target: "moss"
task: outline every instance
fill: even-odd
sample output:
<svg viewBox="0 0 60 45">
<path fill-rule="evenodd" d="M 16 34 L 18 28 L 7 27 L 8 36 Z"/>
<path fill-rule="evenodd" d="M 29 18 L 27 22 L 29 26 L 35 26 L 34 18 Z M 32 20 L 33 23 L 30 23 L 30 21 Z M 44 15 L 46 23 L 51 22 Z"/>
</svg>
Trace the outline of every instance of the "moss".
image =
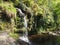
<svg viewBox="0 0 60 45">
<path fill-rule="evenodd" d="M 5 10 L 11 13 L 16 14 L 16 8 L 14 7 L 12 2 L 2 2 L 1 1 L 0 6 L 2 9 L 3 10 Z"/>
<path fill-rule="evenodd" d="M 2 1 L 0 2 L 0 13 L 1 15 L 0 15 L 1 18 L 0 19 L 1 21 L 0 22 L 2 22 L 2 23 L 0 23 L 0 28 L 1 30 L 8 30 L 8 29 L 11 29 L 11 24 L 12 22 L 9 21 L 10 20 L 13 19 L 14 20 L 14 18 L 16 17 L 16 13 L 17 13 L 16 8 L 14 6 L 12 2 Z M 8 20 L 8 21 L 5 20 Z M 9 21 L 9 22 L 8 22 Z M 14 24 L 14 23 L 13 24 Z"/>
<path fill-rule="evenodd" d="M 9 33 L 9 35 L 15 39 L 18 39 L 19 35 L 15 33 Z"/>
<path fill-rule="evenodd" d="M 0 25 L 0 29 L 1 31 L 6 30 L 10 30 L 11 28 L 11 27 L 10 23 L 6 22 L 2 22 L 1 20 Z"/>
<path fill-rule="evenodd" d="M 12 0 L 11 0 L 16 7 L 20 2 L 20 0 L 14 0 L 16 1 Z"/>
</svg>

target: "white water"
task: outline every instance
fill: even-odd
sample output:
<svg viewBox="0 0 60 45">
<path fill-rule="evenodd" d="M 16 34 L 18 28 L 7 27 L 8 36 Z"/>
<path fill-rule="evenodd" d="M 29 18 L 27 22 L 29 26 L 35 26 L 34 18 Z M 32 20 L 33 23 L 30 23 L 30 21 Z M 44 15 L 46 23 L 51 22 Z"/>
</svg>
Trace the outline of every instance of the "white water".
<svg viewBox="0 0 60 45">
<path fill-rule="evenodd" d="M 30 43 L 28 37 L 27 25 L 27 22 L 25 14 L 21 11 L 22 10 L 17 8 L 18 12 L 19 10 L 19 15 L 22 16 L 23 16 L 24 22 L 24 26 L 26 30 L 25 31 L 22 36 L 19 37 L 20 40 L 26 42 L 26 43 Z"/>
<path fill-rule="evenodd" d="M 22 34 L 24 35 L 18 38 L 21 39 L 21 40 L 26 42 L 29 43 L 28 34 L 27 27 L 27 23 L 26 16 L 24 16 L 24 26 L 26 29 L 24 33 Z"/>
</svg>

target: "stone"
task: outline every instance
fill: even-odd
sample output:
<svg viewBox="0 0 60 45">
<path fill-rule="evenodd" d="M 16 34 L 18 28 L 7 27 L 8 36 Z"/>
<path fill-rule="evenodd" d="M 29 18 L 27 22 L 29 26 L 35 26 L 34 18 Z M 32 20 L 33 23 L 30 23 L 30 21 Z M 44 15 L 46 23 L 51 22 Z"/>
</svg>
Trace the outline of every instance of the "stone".
<svg viewBox="0 0 60 45">
<path fill-rule="evenodd" d="M 0 45 L 17 45 L 16 42 L 16 40 L 9 36 L 6 32 L 2 32 L 1 34 L 0 32 Z"/>
</svg>

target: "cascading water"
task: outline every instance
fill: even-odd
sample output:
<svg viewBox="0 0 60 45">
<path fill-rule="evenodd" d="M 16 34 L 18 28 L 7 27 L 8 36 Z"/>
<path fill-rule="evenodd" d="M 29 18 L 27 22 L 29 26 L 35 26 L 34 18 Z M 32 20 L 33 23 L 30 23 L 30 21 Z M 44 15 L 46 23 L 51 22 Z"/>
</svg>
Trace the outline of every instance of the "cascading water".
<svg viewBox="0 0 60 45">
<path fill-rule="evenodd" d="M 18 12 L 19 10 L 19 15 L 23 17 L 24 21 L 25 32 L 24 32 L 22 36 L 19 37 L 20 40 L 26 42 L 26 43 L 30 43 L 29 38 L 28 40 L 28 36 L 27 25 L 26 15 L 20 10 L 22 9 L 17 8 Z"/>
</svg>

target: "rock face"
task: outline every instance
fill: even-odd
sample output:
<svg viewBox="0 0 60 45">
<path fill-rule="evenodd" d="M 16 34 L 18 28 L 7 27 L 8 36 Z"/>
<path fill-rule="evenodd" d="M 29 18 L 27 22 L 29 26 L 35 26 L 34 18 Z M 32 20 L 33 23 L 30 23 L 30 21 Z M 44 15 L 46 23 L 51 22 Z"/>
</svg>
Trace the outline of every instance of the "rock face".
<svg viewBox="0 0 60 45">
<path fill-rule="evenodd" d="M 1 34 L 0 32 L 0 45 L 17 45 L 19 44 L 16 44 L 16 40 L 9 36 L 6 32 L 2 32 Z"/>
</svg>

